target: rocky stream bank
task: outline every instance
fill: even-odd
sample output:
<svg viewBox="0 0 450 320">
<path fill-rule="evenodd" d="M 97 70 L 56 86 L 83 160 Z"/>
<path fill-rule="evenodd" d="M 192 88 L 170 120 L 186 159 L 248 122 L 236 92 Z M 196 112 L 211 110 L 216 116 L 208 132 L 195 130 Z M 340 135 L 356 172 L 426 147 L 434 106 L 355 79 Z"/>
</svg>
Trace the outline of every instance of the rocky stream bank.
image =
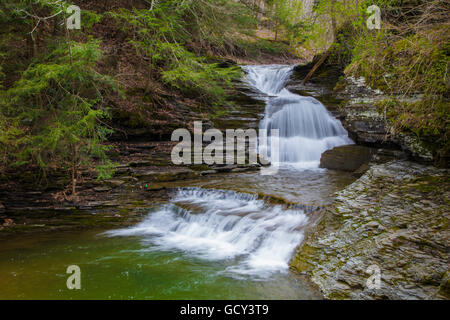
<svg viewBox="0 0 450 320">
<path fill-rule="evenodd" d="M 335 195 L 335 200 L 321 212 L 291 262 L 291 269 L 309 276 L 327 299 L 450 299 L 449 271 L 450 231 L 448 226 L 450 197 L 450 177 L 448 169 L 439 169 L 433 166 L 433 156 L 413 135 L 405 133 L 394 133 L 385 117 L 376 106 L 376 102 L 385 98 L 382 92 L 375 91 L 366 86 L 363 79 L 345 78 L 345 85 L 336 96 L 339 100 L 331 110 L 341 121 L 356 145 L 338 147 L 323 153 L 320 167 L 351 172 L 359 179 Z M 376 287 L 367 283 L 379 275 L 380 283 Z M 321 81 L 320 77 L 315 79 L 316 83 Z"/>
<path fill-rule="evenodd" d="M 288 86 L 291 91 L 316 97 L 341 121 L 357 145 L 339 147 L 323 153 L 321 166 L 329 169 L 347 171 L 359 179 L 335 195 L 335 199 L 323 209 L 315 210 L 311 219 L 315 221 L 291 262 L 291 270 L 308 275 L 326 299 L 449 299 L 449 230 L 448 226 L 450 186 L 449 170 L 432 167 L 432 155 L 412 137 L 391 134 L 389 125 L 373 104 L 382 97 L 382 93 L 372 91 L 359 80 L 349 79 L 345 90 L 337 93 L 314 81 L 306 86 L 299 85 L 295 74 Z M 206 176 L 258 170 L 259 165 L 249 166 L 228 165 L 216 166 L 195 165 L 191 166 L 172 166 L 169 153 L 174 143 L 158 141 L 152 142 L 135 141 L 131 142 L 115 142 L 113 159 L 117 164 L 115 177 L 99 182 L 93 172 L 84 171 L 78 185 L 78 198 L 74 201 L 64 200 L 64 187 L 68 184 L 67 177 L 56 173 L 48 177 L 46 186 L 37 189 L 23 173 L 0 182 L 0 235 L 7 237 L 10 233 L 74 229 L 103 226 L 131 225 L 142 219 L 149 209 L 166 200 L 174 183 L 179 180 L 200 179 Z M 249 99 L 248 95 L 256 95 L 243 85 L 235 107 L 210 117 L 208 127 L 237 128 L 256 127 L 264 114 L 264 107 L 258 99 Z M 379 267 L 381 279 L 380 287 L 370 289 L 367 285 L 369 266 Z"/>
<path fill-rule="evenodd" d="M 407 161 L 393 161 L 385 164 L 374 165 L 358 180 L 337 194 L 335 201 L 324 210 L 322 217 L 307 239 L 303 242 L 291 264 L 292 268 L 300 272 L 306 272 L 319 287 L 326 298 L 335 299 L 375 299 L 379 298 L 398 299 L 450 299 L 449 266 L 449 247 L 450 231 L 448 227 L 450 192 L 449 170 L 438 169 Z M 371 264 L 379 267 L 381 279 L 380 287 L 370 289 L 366 283 L 371 274 L 366 272 Z"/>
</svg>

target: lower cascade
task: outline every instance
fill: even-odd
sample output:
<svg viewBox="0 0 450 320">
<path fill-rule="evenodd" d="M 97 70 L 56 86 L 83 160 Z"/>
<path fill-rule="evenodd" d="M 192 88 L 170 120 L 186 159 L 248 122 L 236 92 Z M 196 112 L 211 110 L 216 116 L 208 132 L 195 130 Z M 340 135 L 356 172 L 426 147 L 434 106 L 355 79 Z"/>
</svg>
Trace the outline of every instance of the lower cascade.
<svg viewBox="0 0 450 320">
<path fill-rule="evenodd" d="M 244 66 L 248 83 L 254 88 L 267 95 L 265 116 L 260 125 L 260 129 L 265 129 L 270 133 L 270 129 L 278 129 L 280 138 L 279 145 L 279 162 L 284 163 L 298 163 L 310 165 L 317 168 L 322 152 L 338 146 L 353 143 L 340 121 L 333 117 L 319 101 L 311 97 L 306 97 L 295 94 L 286 89 L 285 85 L 293 71 L 293 66 L 273 65 L 265 65 L 261 66 Z"/>
<path fill-rule="evenodd" d="M 253 195 L 231 191 L 196 188 L 179 188 L 168 204 L 163 206 L 152 213 L 141 223 L 131 228 L 110 231 L 105 234 L 112 236 L 144 236 L 144 242 L 149 244 L 149 250 L 171 251 L 176 250 L 197 258 L 211 260 L 231 260 L 236 261 L 223 272 L 235 275 L 247 275 L 261 277 L 266 277 L 274 272 L 288 271 L 288 263 L 296 247 L 303 240 L 303 229 L 308 219 L 303 210 L 286 208 L 281 205 L 273 205 Z"/>
</svg>

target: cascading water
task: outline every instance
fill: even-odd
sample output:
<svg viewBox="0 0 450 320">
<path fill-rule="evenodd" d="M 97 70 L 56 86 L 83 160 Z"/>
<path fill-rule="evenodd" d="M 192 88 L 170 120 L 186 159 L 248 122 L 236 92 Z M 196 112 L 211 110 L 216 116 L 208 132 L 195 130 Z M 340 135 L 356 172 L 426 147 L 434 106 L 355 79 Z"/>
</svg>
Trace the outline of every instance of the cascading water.
<svg viewBox="0 0 450 320">
<path fill-rule="evenodd" d="M 146 220 L 135 226 L 127 229 L 115 230 L 106 233 L 110 236 L 143 236 L 153 249 L 166 251 L 177 250 L 184 252 L 189 256 L 209 260 L 236 260 L 233 264 L 226 268 L 225 273 L 257 276 L 264 277 L 274 272 L 288 270 L 288 262 L 295 248 L 301 241 L 303 237 L 302 227 L 307 223 L 307 217 L 302 209 L 288 209 L 278 205 L 273 206 L 253 195 L 231 191 L 196 188 L 183 188 L 178 190 L 176 194 L 167 205 L 150 214 Z"/>
<path fill-rule="evenodd" d="M 293 66 L 269 65 L 262 66 L 249 66 L 243 67 L 247 74 L 248 83 L 256 89 L 267 95 L 265 116 L 260 125 L 260 129 L 266 129 L 270 133 L 270 129 L 278 129 L 280 138 L 279 145 L 279 161 L 283 163 L 300 163 L 308 166 L 317 167 L 322 153 L 337 146 L 353 143 L 339 121 L 331 115 L 319 101 L 311 97 L 304 97 L 293 93 L 286 89 L 285 85 L 293 71 Z"/>
<path fill-rule="evenodd" d="M 131 227 L 107 232 L 108 239 L 95 236 L 90 232 L 74 238 L 72 233 L 58 233 L 24 238 L 18 245 L 17 238 L 0 245 L 0 288 L 0 299 L 175 299 L 301 299 L 322 298 L 315 291 L 288 272 L 288 264 L 296 247 L 301 243 L 310 221 L 309 214 L 311 210 L 327 202 L 330 195 L 352 180 L 335 172 L 296 169 L 288 167 L 273 176 L 264 176 L 257 173 L 234 173 L 206 178 L 196 181 L 176 182 L 176 185 L 197 185 L 205 188 L 178 188 L 167 203 L 150 211 L 141 223 Z M 267 109 L 262 128 L 279 128 L 282 138 L 282 161 L 306 161 L 319 159 L 321 152 L 331 146 L 350 142 L 340 124 L 328 114 L 322 105 L 312 98 L 301 97 L 286 90 L 285 85 L 292 71 L 292 67 L 276 66 L 246 67 L 249 82 L 266 95 Z M 70 261 L 83 267 L 83 283 L 89 284 L 89 290 L 61 290 L 61 276 Z M 305 206 L 274 204 L 253 194 L 269 194 L 295 202 L 312 203 L 311 207 Z M 213 188 L 233 188 L 244 192 L 218 190 Z"/>
<path fill-rule="evenodd" d="M 134 227 L 106 232 L 110 236 L 143 236 L 143 243 L 148 245 L 149 250 L 173 252 L 182 252 L 188 257 L 204 259 L 210 261 L 228 261 L 222 272 L 235 276 L 242 275 L 267 279 L 273 272 L 288 271 L 288 264 L 293 252 L 303 239 L 303 230 L 308 220 L 304 210 L 271 204 L 251 194 L 223 190 L 196 188 L 180 188 L 169 203 L 152 212 L 144 221 Z M 249 84 L 268 96 L 265 117 L 261 124 L 261 128 L 269 129 L 274 128 L 279 129 L 280 137 L 280 154 L 282 162 L 297 162 L 306 163 L 313 162 L 316 168 L 322 152 L 335 146 L 352 143 L 339 121 L 332 117 L 321 103 L 312 98 L 299 96 L 288 91 L 284 86 L 292 73 L 292 66 L 254 66 L 245 68 Z"/>
</svg>

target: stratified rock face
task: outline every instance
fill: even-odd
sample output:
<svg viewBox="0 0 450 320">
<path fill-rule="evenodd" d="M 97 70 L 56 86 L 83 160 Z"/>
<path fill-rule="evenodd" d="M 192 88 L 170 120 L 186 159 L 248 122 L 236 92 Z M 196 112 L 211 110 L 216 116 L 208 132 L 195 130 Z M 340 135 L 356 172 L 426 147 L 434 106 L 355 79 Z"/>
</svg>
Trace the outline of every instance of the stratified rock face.
<svg viewBox="0 0 450 320">
<path fill-rule="evenodd" d="M 352 145 L 346 145 L 342 146 L 336 147 L 330 150 L 325 151 L 321 156 L 320 167 L 335 170 L 339 170 L 352 172 L 360 168 L 364 164 L 366 164 L 370 162 L 373 154 L 377 151 L 374 149 L 362 146 Z"/>
<path fill-rule="evenodd" d="M 343 126 L 348 132 L 350 137 L 357 144 L 373 147 L 382 148 L 386 147 L 402 149 L 413 158 L 422 162 L 433 162 L 433 156 L 430 151 L 425 148 L 416 136 L 411 133 L 405 132 L 394 132 L 390 123 L 383 114 L 378 111 L 375 105 L 379 101 L 390 98 L 378 90 L 373 90 L 365 84 L 364 78 L 355 79 L 352 77 L 347 77 L 345 81 L 344 90 L 340 94 L 341 98 L 347 99 L 347 102 L 339 108 L 338 112 Z M 396 97 L 400 100 L 413 102 L 418 97 Z"/>
<path fill-rule="evenodd" d="M 386 127 L 384 118 L 378 113 L 373 105 L 367 104 L 354 104 L 350 103 L 341 109 L 342 121 L 343 125 L 347 130 L 351 138 L 357 143 L 366 145 L 379 147 L 391 144 L 393 143 L 387 139 L 388 135 L 388 130 Z"/>
<path fill-rule="evenodd" d="M 406 161 L 394 161 L 386 164 L 375 165 L 361 178 L 345 189 L 337 194 L 335 201 L 326 209 L 317 227 L 303 243 L 291 264 L 292 268 L 310 273 L 313 282 L 317 284 L 328 299 L 450 299 L 449 273 L 448 269 L 450 232 L 448 227 L 450 188 L 449 171 L 421 165 Z M 371 266 L 380 271 L 381 281 L 379 288 L 367 284 L 372 274 L 367 270 Z"/>
</svg>

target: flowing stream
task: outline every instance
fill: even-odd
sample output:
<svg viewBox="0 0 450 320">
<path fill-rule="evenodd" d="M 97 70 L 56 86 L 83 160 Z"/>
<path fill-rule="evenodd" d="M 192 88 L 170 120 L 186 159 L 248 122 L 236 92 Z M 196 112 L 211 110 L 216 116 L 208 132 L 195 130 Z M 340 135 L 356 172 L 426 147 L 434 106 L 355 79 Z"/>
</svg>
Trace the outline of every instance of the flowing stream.
<svg viewBox="0 0 450 320">
<path fill-rule="evenodd" d="M 296 164 L 283 166 L 276 176 L 261 176 L 258 172 L 225 174 L 189 181 L 177 182 L 170 186 L 173 191 L 167 204 L 148 209 L 148 213 L 138 225 L 115 230 L 77 233 L 62 233 L 28 237 L 4 243 L 0 250 L 0 287 L 10 286 L 8 291 L 0 291 L 0 298 L 53 298 L 166 299 L 314 299 L 320 297 L 304 280 L 291 273 L 288 266 L 296 247 L 301 243 L 312 211 L 329 201 L 332 194 L 352 181 L 348 175 L 317 168 L 321 153 L 335 146 L 352 143 L 341 125 L 318 100 L 291 93 L 284 87 L 292 72 L 291 66 L 253 66 L 245 68 L 250 85 L 265 95 L 266 111 L 260 127 L 280 129 L 280 155 L 282 164 Z M 79 265 L 83 272 L 83 289 L 78 291 L 68 291 L 65 286 L 65 269 L 72 264 Z M 282 198 L 285 202 L 272 200 Z"/>
<path fill-rule="evenodd" d="M 293 71 L 293 66 L 268 65 L 270 66 L 245 66 L 248 81 L 254 88 L 267 95 L 265 116 L 259 127 L 269 132 L 273 129 L 278 129 L 280 138 L 279 149 L 279 162 L 284 163 L 297 163 L 303 166 L 318 167 L 321 155 L 325 151 L 334 147 L 353 143 L 339 121 L 331 115 L 319 101 L 312 97 L 306 97 L 295 94 L 286 89 L 285 85 Z"/>
</svg>

